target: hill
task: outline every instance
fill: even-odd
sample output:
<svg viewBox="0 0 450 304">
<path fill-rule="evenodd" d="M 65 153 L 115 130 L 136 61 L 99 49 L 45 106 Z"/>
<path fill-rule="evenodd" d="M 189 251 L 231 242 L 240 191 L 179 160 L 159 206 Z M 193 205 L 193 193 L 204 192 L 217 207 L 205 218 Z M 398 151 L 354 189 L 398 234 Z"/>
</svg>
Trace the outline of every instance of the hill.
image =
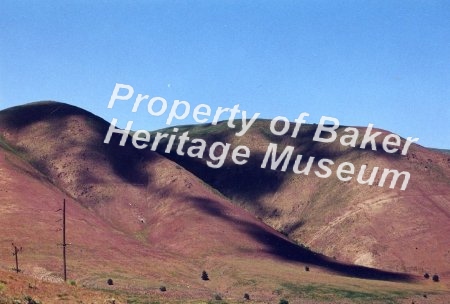
<svg viewBox="0 0 450 304">
<path fill-rule="evenodd" d="M 176 144 L 169 155 L 161 148 L 160 153 L 183 166 L 227 197 L 291 239 L 306 245 L 315 251 L 345 262 L 396 271 L 420 274 L 431 271 L 449 275 L 450 236 L 450 159 L 448 155 L 413 144 L 405 155 L 401 155 L 400 151 L 389 155 L 381 149 L 384 138 L 389 132 L 382 130 L 374 130 L 382 133 L 377 140 L 377 151 L 358 148 L 367 128 L 358 128 L 359 136 L 355 148 L 342 146 L 338 140 L 331 143 L 322 143 L 312 140 L 318 125 L 303 125 L 296 137 L 273 135 L 269 130 L 269 121 L 257 121 L 243 137 L 237 137 L 224 121 L 218 125 L 188 126 L 180 127 L 178 133 L 188 131 L 191 138 L 203 138 L 210 144 L 217 141 L 231 144 L 230 151 L 239 145 L 247 146 L 252 154 L 247 164 L 240 166 L 234 164 L 229 156 L 220 170 L 209 167 L 206 163 L 210 158 L 201 159 L 182 156 L 175 153 Z M 287 146 L 293 147 L 294 155 L 303 155 L 300 169 L 306 168 L 309 158 L 315 158 L 308 175 L 293 173 L 294 156 L 290 161 L 285 173 L 281 171 L 282 164 L 275 170 L 261 168 L 270 143 L 278 145 L 278 157 Z M 346 162 L 352 163 L 355 168 L 354 177 L 349 181 L 342 182 L 335 174 L 327 178 L 321 178 L 313 174 L 313 170 L 318 170 L 317 161 L 324 158 L 332 160 L 337 165 Z M 392 190 L 389 186 L 393 176 L 380 186 L 383 169 L 394 170 L 411 173 L 406 190 L 400 190 L 403 179 L 399 178 Z M 372 185 L 361 184 L 355 180 L 362 165 L 366 166 L 363 179 L 367 181 L 375 169 L 379 168 Z M 337 131 L 337 139 L 348 133 L 342 125 Z M 288 134 L 293 134 L 295 125 L 291 124 Z M 174 133 L 171 128 L 160 132 Z M 406 144 L 402 139 L 401 148 Z"/>
<path fill-rule="evenodd" d="M 200 163 L 177 159 L 171 160 L 171 154 L 136 149 L 130 145 L 119 146 L 120 136 L 114 136 L 109 144 L 102 143 L 110 124 L 88 112 L 69 105 L 52 102 L 40 102 L 0 111 L 0 190 L 1 210 L 0 266 L 5 270 L 11 267 L 11 242 L 25 248 L 20 254 L 20 267 L 25 275 L 61 283 L 61 257 L 59 222 L 62 199 L 67 198 L 68 266 L 69 278 L 76 280 L 77 284 L 93 288 L 109 288 L 105 281 L 111 277 L 115 283 L 113 289 L 142 294 L 168 301 L 208 299 L 217 293 L 231 301 L 239 301 L 245 292 L 250 292 L 255 303 L 276 300 L 283 296 L 296 298 L 309 296 L 298 291 L 311 286 L 367 294 L 375 301 L 382 301 L 388 295 L 375 293 L 369 286 L 374 285 L 391 292 L 400 290 L 404 296 L 415 295 L 424 289 L 440 292 L 442 285 L 424 286 L 385 282 L 368 284 L 367 279 L 410 282 L 415 276 L 396 272 L 352 265 L 310 250 L 294 242 L 295 234 L 275 231 L 285 218 L 280 215 L 278 221 L 272 221 L 271 210 L 263 205 L 269 194 L 278 195 L 277 207 L 284 212 L 290 194 L 301 197 L 293 182 L 289 188 L 282 174 L 274 181 L 272 172 L 262 173 L 253 167 L 242 166 L 238 172 L 234 166 L 225 167 L 227 171 L 210 171 Z M 227 130 L 220 124 L 217 130 L 201 130 L 209 141 Z M 243 138 L 252 150 L 265 143 L 252 131 L 256 138 Z M 202 270 L 208 270 L 211 281 L 203 281 L 200 277 Z M 158 288 L 164 284 L 170 292 L 162 294 Z M 311 217 L 318 216 L 318 211 L 311 211 Z M 311 268 L 311 272 L 304 272 L 305 265 Z M 438 235 L 435 243 L 440 246 Z M 353 284 L 360 286 L 348 289 Z M 256 217 L 261 217 L 267 224 Z"/>
</svg>

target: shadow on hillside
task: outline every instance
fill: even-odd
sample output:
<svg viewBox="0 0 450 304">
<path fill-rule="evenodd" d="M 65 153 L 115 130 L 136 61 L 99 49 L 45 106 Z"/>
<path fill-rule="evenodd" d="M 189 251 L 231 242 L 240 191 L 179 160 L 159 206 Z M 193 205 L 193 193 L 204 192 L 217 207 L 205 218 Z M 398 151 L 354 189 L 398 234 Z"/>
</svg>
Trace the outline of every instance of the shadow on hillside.
<svg viewBox="0 0 450 304">
<path fill-rule="evenodd" d="M 341 145 L 338 138 L 332 143 L 323 143 L 312 140 L 319 125 L 303 125 L 295 139 L 290 136 L 294 132 L 295 124 L 291 123 L 290 130 L 283 136 L 277 136 L 272 133 L 269 128 L 270 121 L 262 120 L 256 122 L 244 137 L 251 133 L 256 146 L 268 147 L 270 142 L 278 145 L 278 156 L 287 145 L 295 148 L 285 172 L 280 171 L 282 164 L 275 170 L 270 170 L 270 164 L 265 168 L 261 168 L 266 152 L 261 150 L 251 148 L 251 155 L 246 164 L 242 165 L 235 165 L 229 157 L 223 166 L 218 169 L 208 167 L 206 161 L 210 160 L 208 150 L 212 143 L 218 141 L 224 143 L 231 143 L 234 147 L 239 144 L 241 138 L 234 136 L 235 130 L 226 127 L 218 128 L 227 122 L 221 122 L 216 126 L 202 126 L 202 131 L 197 138 L 203 138 L 208 145 L 203 159 L 193 158 L 186 156 L 179 156 L 173 148 L 170 154 L 164 153 L 161 146 L 158 153 L 174 161 L 234 201 L 243 201 L 247 205 L 251 205 L 256 212 L 264 209 L 260 201 L 265 195 L 276 192 L 293 173 L 292 169 L 297 155 L 302 155 L 300 169 L 304 168 L 310 157 L 315 157 L 313 167 L 308 176 L 315 176 L 313 171 L 318 169 L 317 164 L 319 160 L 325 158 L 333 160 L 336 164 L 328 166 L 334 174 L 339 163 L 359 158 L 364 154 L 369 154 L 376 158 L 378 157 L 394 159 L 398 159 L 400 152 L 392 154 L 385 153 L 380 142 L 376 142 L 377 151 L 372 151 L 369 143 L 366 149 L 359 149 L 361 138 L 359 138 L 356 147 L 345 147 Z M 186 127 L 184 131 L 195 130 L 195 127 Z M 186 142 L 185 149 L 190 146 L 190 142 Z M 277 129 L 281 129 L 281 125 L 277 125 Z M 236 125 L 239 130 L 239 121 Z M 360 130 L 360 135 L 364 133 Z M 196 137 L 194 132 L 192 137 Z M 332 176 L 329 178 L 337 178 Z"/>
<path fill-rule="evenodd" d="M 243 232 L 250 235 L 258 242 L 266 246 L 265 252 L 282 259 L 309 265 L 315 265 L 336 273 L 342 275 L 366 279 L 397 281 L 413 281 L 415 277 L 406 274 L 391 272 L 362 266 L 340 263 L 325 256 L 311 251 L 305 248 L 295 244 L 263 225 L 259 225 L 255 222 L 236 220 L 224 212 L 219 203 L 213 200 L 194 196 L 188 197 L 188 199 L 194 202 L 195 207 L 209 215 L 229 221 Z"/>
<path fill-rule="evenodd" d="M 237 200 L 243 200 L 248 204 L 257 207 L 260 205 L 259 201 L 261 197 L 267 194 L 276 192 L 285 180 L 285 173 L 277 171 L 262 169 L 260 168 L 263 156 L 253 155 L 246 164 L 241 166 L 233 164 L 226 163 L 220 168 L 216 169 L 208 167 L 205 163 L 205 160 L 195 159 L 186 159 L 189 157 L 182 157 L 171 155 L 167 157 L 176 162 L 214 188 L 218 190 L 230 199 Z"/>
<path fill-rule="evenodd" d="M 116 174 L 125 182 L 136 186 L 147 187 L 150 181 L 150 176 L 146 168 L 146 163 L 154 159 L 155 155 L 149 151 L 136 149 L 131 144 L 129 140 L 128 140 L 126 145 L 122 147 L 119 144 L 121 137 L 120 135 L 113 135 L 109 144 L 99 143 L 105 151 L 108 161 Z M 101 134 L 106 134 L 107 130 L 106 130 Z"/>
<path fill-rule="evenodd" d="M 304 168 L 310 158 L 314 158 L 313 166 L 310 171 L 308 176 L 315 177 L 314 170 L 324 171 L 316 166 L 318 161 L 325 158 L 335 161 L 335 165 L 328 165 L 334 174 L 339 163 L 345 161 L 350 161 L 362 153 L 368 153 L 377 155 L 385 152 L 380 152 L 381 146 L 377 144 L 378 153 L 370 149 L 362 150 L 358 148 L 344 147 L 338 142 L 334 144 L 325 144 L 312 140 L 318 125 L 304 125 L 295 139 L 288 135 L 293 133 L 295 125 L 291 124 L 290 131 L 284 136 L 275 136 L 269 129 L 269 121 L 259 121 L 252 126 L 252 130 L 256 146 L 268 147 L 270 142 L 278 145 L 277 154 L 280 155 L 286 146 L 293 146 L 294 150 L 285 172 L 281 171 L 282 162 L 275 171 L 270 168 L 271 161 L 270 159 L 265 169 L 261 167 L 267 151 L 250 148 L 251 152 L 248 162 L 243 165 L 236 165 L 229 157 L 222 167 L 217 169 L 208 167 L 206 163 L 209 159 L 208 150 L 213 142 L 232 143 L 233 147 L 238 145 L 239 138 L 232 135 L 234 131 L 227 128 L 220 128 L 219 132 L 215 131 L 211 134 L 207 132 L 209 127 L 212 131 L 213 126 L 203 126 L 200 138 L 204 139 L 208 143 L 203 159 L 193 158 L 186 155 L 180 157 L 175 151 L 175 146 L 169 154 L 164 152 L 165 145 L 160 146 L 157 152 L 177 163 L 232 200 L 239 202 L 243 202 L 258 214 L 270 212 L 274 210 L 266 210 L 261 201 L 264 196 L 277 192 L 287 179 L 291 178 L 294 173 L 292 171 L 297 155 L 302 155 L 300 170 Z M 192 143 L 186 142 L 184 152 Z M 399 157 L 396 155 L 388 154 L 387 157 Z M 336 178 L 335 175 L 329 178 Z"/>
<path fill-rule="evenodd" d="M 175 153 L 165 154 L 166 157 L 179 164 L 214 188 L 218 190 L 232 200 L 245 202 L 247 206 L 251 205 L 254 210 L 263 210 L 261 198 L 268 194 L 276 193 L 286 180 L 292 177 L 292 169 L 299 149 L 296 149 L 293 154 L 288 164 L 286 172 L 281 171 L 282 164 L 275 170 L 270 169 L 270 160 L 266 168 L 261 168 L 266 153 L 261 153 L 253 152 L 245 165 L 237 165 L 231 162 L 227 162 L 220 168 L 216 169 L 208 167 L 205 159 L 195 159 L 188 156 L 179 156 Z M 311 151 L 307 150 L 303 153 L 300 169 L 305 167 L 310 157 L 315 157 L 314 162 L 308 176 L 314 176 L 314 170 L 317 170 L 317 161 L 323 158 L 335 159 L 349 152 L 342 151 L 339 155 L 325 150 L 313 149 Z M 283 150 L 279 149 L 280 153 Z"/>
<path fill-rule="evenodd" d="M 115 174 L 125 182 L 138 186 L 146 187 L 151 180 L 145 169 L 145 163 L 154 159 L 154 154 L 147 150 L 144 151 L 133 148 L 129 139 L 124 147 L 119 145 L 121 135 L 117 134 L 113 135 L 109 144 L 104 144 L 103 140 L 108 131 L 109 123 L 87 111 L 71 105 L 57 102 L 46 101 L 28 104 L 7 109 L 0 112 L 0 124 L 15 131 L 25 128 L 41 121 L 49 123 L 55 129 L 47 135 L 53 139 L 57 139 L 62 130 L 66 130 L 68 119 L 72 117 L 80 117 L 84 125 L 88 131 L 94 133 L 94 137 L 99 139 L 84 145 L 84 150 L 90 152 L 90 155 L 94 154 L 99 161 L 105 160 L 109 163 Z M 40 171 L 49 177 L 49 173 L 47 160 L 33 159 L 36 155 L 30 155 L 30 162 Z M 59 142 L 55 141 L 55 145 L 61 145 L 59 148 L 64 147 L 64 144 L 74 146 L 77 142 L 70 143 L 70 137 L 67 142 Z M 33 153 L 25 150 L 19 148 L 20 152 L 25 153 Z M 42 137 L 40 140 L 51 140 Z M 86 137 L 90 134 L 84 134 Z M 52 149 L 58 149 L 56 146 Z"/>
</svg>

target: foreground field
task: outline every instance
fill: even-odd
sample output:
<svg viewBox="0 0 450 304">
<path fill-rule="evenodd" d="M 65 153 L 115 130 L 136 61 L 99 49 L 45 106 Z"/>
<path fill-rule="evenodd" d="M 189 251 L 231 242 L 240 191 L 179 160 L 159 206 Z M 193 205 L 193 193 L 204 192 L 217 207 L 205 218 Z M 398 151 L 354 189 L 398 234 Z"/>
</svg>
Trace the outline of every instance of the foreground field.
<svg viewBox="0 0 450 304">
<path fill-rule="evenodd" d="M 12 271 L 0 270 L 0 303 L 128 303 L 255 303 L 279 303 L 283 299 L 291 304 L 296 303 L 396 303 L 400 304 L 413 303 L 447 303 L 450 298 L 449 284 L 444 282 L 435 283 L 430 280 L 420 279 L 415 282 L 405 283 L 359 279 L 334 275 L 312 268 L 308 271 L 296 272 L 290 263 L 280 263 L 268 277 L 266 267 L 274 267 L 273 263 L 261 264 L 255 270 L 248 267 L 249 260 L 235 260 L 218 266 L 215 271 L 209 274 L 210 280 L 204 282 L 199 276 L 198 280 L 184 284 L 176 281 L 159 283 L 155 281 L 129 278 L 114 279 L 114 285 L 107 285 L 106 277 L 94 279 L 85 277 L 78 280 L 70 280 L 66 283 L 58 283 L 43 281 L 26 272 L 17 274 Z M 242 266 L 247 272 L 238 271 Z M 250 300 L 243 298 L 247 293 Z M 163 285 L 167 291 L 160 291 Z"/>
</svg>

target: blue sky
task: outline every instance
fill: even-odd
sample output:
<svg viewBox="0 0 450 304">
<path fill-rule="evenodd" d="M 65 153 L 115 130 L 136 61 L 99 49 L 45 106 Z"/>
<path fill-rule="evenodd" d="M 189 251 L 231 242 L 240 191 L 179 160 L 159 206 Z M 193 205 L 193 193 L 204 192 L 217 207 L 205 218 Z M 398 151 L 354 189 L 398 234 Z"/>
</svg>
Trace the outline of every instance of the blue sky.
<svg viewBox="0 0 450 304">
<path fill-rule="evenodd" d="M 174 99 L 186 100 L 193 106 L 204 102 L 213 108 L 238 105 L 249 113 L 260 112 L 262 117 L 271 118 L 281 115 L 293 120 L 302 112 L 309 112 L 308 122 L 318 122 L 321 116 L 334 116 L 344 125 L 366 126 L 370 123 L 406 137 L 420 137 L 419 144 L 450 149 L 450 1 L 175 1 L 92 1 L 6 1 L 0 3 L 0 109 L 38 100 L 57 100 L 82 107 L 106 119 L 118 118 L 121 128 L 130 120 L 135 121 L 133 128 L 152 130 L 165 127 L 165 116 L 153 117 L 143 108 L 131 114 L 132 101 L 117 102 L 113 109 L 106 108 L 116 82 L 130 84 L 139 93 L 164 97 L 171 104 Z M 193 119 L 186 119 L 179 124 L 193 123 Z"/>
</svg>

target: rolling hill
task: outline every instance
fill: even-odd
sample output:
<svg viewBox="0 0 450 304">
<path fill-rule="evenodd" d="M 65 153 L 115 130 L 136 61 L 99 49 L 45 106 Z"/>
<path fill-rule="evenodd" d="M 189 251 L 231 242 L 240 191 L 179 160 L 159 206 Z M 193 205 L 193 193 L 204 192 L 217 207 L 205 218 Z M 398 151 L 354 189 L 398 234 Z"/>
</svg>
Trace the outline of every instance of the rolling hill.
<svg viewBox="0 0 450 304">
<path fill-rule="evenodd" d="M 60 235 L 60 209 L 63 198 L 67 198 L 69 277 L 88 287 L 104 288 L 107 277 L 115 280 L 114 288 L 170 299 L 206 299 L 217 293 L 232 301 L 238 301 L 245 292 L 250 292 L 256 302 L 273 301 L 281 296 L 294 297 L 297 285 L 311 284 L 341 289 L 354 283 L 376 301 L 384 298 L 368 287 L 373 285 L 386 290 L 407 290 L 406 295 L 420 293 L 425 287 L 399 283 L 387 283 L 380 280 L 409 282 L 425 272 L 438 273 L 444 278 L 448 275 L 448 257 L 449 167 L 448 156 L 416 146 L 412 147 L 408 157 L 387 156 L 361 151 L 340 151 L 339 146 L 314 145 L 308 138 L 315 126 L 310 126 L 300 139 L 273 138 L 266 131 L 267 121 L 259 121 L 243 138 L 235 138 L 224 125 L 179 127 L 209 142 L 220 140 L 235 145 L 246 145 L 256 154 L 247 165 L 239 166 L 231 164 L 229 158 L 221 169 L 212 169 L 205 165 L 207 161 L 149 149 L 137 150 L 129 142 L 124 146 L 119 146 L 120 136 L 114 135 L 109 145 L 103 142 L 109 126 L 106 121 L 77 107 L 54 102 L 39 102 L 0 111 L 0 201 L 1 239 L 0 266 L 5 269 L 11 266 L 11 242 L 24 247 L 21 257 L 21 267 L 25 274 L 56 282 L 61 282 Z M 269 142 L 296 146 L 296 152 L 333 158 L 337 161 L 344 157 L 356 164 L 365 163 L 411 170 L 411 187 L 406 191 L 356 184 L 273 171 L 259 168 L 264 149 Z M 200 278 L 201 270 L 207 270 L 212 280 L 203 282 Z M 159 285 L 167 285 L 170 292 L 161 295 Z M 381 283 L 366 283 L 366 279 L 375 279 Z M 305 264 L 311 268 L 311 272 L 304 272 Z"/>
<path fill-rule="evenodd" d="M 380 149 L 383 139 L 390 133 L 381 129 L 382 134 L 377 140 L 378 151 L 358 148 L 366 128 L 359 128 L 359 137 L 355 148 L 342 146 L 338 140 L 331 143 L 321 143 L 313 140 L 317 125 L 303 125 L 295 139 L 289 136 L 274 136 L 269 130 L 269 121 L 258 121 L 243 137 L 236 137 L 224 122 L 215 126 L 208 125 L 180 127 L 179 133 L 189 130 L 189 136 L 203 138 L 209 142 L 219 141 L 231 144 L 231 149 L 239 145 L 248 146 L 253 154 L 248 163 L 241 166 L 234 165 L 229 157 L 220 171 L 207 166 L 204 160 L 176 155 L 174 146 L 169 155 L 161 149 L 159 153 L 173 160 L 192 172 L 224 195 L 291 239 L 308 246 L 313 250 L 346 262 L 389 270 L 420 274 L 428 271 L 450 274 L 450 189 L 450 159 L 447 154 L 412 144 L 405 156 L 398 153 L 389 154 Z M 278 156 L 286 146 L 295 147 L 294 154 L 303 156 L 299 169 L 304 169 L 310 156 L 316 158 L 308 175 L 292 172 L 294 158 L 290 160 L 285 173 L 280 170 L 282 164 L 275 170 L 260 168 L 270 143 L 278 144 Z M 348 161 L 356 167 L 353 179 L 343 182 L 334 175 L 322 179 L 311 173 L 317 168 L 317 161 L 324 158 L 333 160 L 336 165 Z M 384 169 L 410 172 L 410 179 L 406 190 L 399 190 L 403 179 L 399 178 L 393 190 L 389 187 L 392 179 L 387 179 L 383 186 L 378 185 Z M 357 183 L 356 178 L 358 171 L 365 164 L 364 180 L 368 180 L 375 167 L 379 168 L 372 185 Z M 345 134 L 345 127 L 341 126 L 337 131 L 338 138 Z M 292 134 L 295 125 L 291 124 L 288 134 Z M 171 132 L 170 128 L 162 132 Z"/>
</svg>

